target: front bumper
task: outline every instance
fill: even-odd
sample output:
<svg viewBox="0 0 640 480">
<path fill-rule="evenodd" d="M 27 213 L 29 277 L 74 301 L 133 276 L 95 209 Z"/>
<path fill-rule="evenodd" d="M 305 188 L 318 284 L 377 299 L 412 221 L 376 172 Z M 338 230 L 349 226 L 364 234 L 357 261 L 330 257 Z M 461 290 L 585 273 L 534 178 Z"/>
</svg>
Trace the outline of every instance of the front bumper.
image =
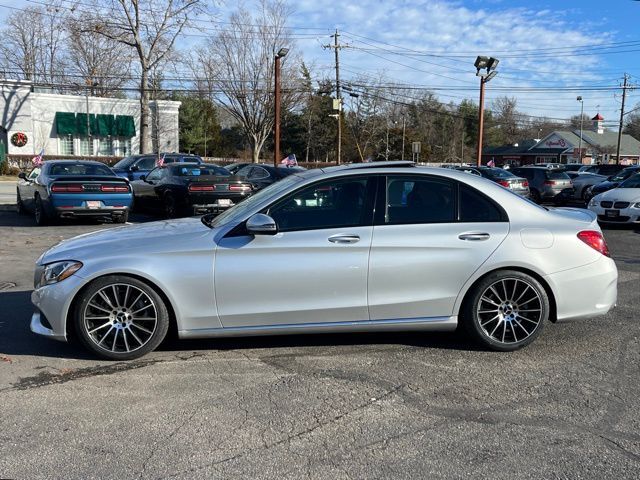
<svg viewBox="0 0 640 480">
<path fill-rule="evenodd" d="M 614 208 L 607 209 L 598 205 L 596 206 L 589 206 L 588 209 L 597 214 L 599 222 L 604 223 L 627 224 L 640 223 L 640 208 L 637 208 L 630 206 L 624 209 L 612 209 Z"/>
<path fill-rule="evenodd" d="M 617 284 L 618 272 L 614 261 L 610 258 L 603 255 L 597 261 L 590 264 L 545 276 L 544 278 L 553 290 L 556 302 L 558 321 L 576 318 L 590 318 L 606 314 L 617 302 Z"/>
<path fill-rule="evenodd" d="M 30 327 L 32 332 L 41 335 L 58 340 L 63 341 L 67 341 L 67 323 L 66 321 L 72 301 L 76 294 L 84 284 L 84 280 L 76 274 L 74 274 L 59 283 L 43 286 L 34 290 L 31 295 L 32 304 L 36 307 L 31 319 Z"/>
</svg>

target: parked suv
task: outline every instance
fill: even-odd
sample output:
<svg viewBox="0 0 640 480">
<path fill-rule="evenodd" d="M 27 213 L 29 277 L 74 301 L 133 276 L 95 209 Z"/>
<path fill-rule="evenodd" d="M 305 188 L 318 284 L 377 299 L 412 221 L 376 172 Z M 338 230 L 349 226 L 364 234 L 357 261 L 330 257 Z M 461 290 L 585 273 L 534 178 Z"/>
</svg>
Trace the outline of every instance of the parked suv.
<svg viewBox="0 0 640 480">
<path fill-rule="evenodd" d="M 623 165 L 617 164 L 600 164 L 598 165 L 586 165 L 580 168 L 579 172 L 585 172 L 608 176 L 615 175 L 627 166 Z"/>
<path fill-rule="evenodd" d="M 166 164 L 178 162 L 182 162 L 202 164 L 203 160 L 198 155 L 175 153 L 167 154 L 150 154 L 132 155 L 121 160 L 112 167 L 117 175 L 132 180 L 139 180 L 141 176 L 146 175 L 155 168 L 159 158 L 164 158 L 164 163 Z"/>
<path fill-rule="evenodd" d="M 502 169 L 482 166 L 463 166 L 455 168 L 469 173 L 479 175 L 495 182 L 519 195 L 526 197 L 529 197 L 530 193 L 528 180 L 514 175 L 511 171 Z"/>
<path fill-rule="evenodd" d="M 530 195 L 531 199 L 537 203 L 541 203 L 547 201 L 551 201 L 559 205 L 566 204 L 573 195 L 573 186 L 570 177 L 563 171 L 555 169 L 550 169 L 546 167 L 529 166 L 513 168 L 511 172 L 516 175 L 527 179 L 529 183 Z"/>
</svg>

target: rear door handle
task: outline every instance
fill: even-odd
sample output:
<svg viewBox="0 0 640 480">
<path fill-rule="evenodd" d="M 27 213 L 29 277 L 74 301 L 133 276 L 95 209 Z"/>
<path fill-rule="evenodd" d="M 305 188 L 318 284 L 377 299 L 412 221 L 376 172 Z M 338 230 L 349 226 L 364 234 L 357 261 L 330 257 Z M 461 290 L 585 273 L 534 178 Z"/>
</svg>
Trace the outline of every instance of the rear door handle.
<svg viewBox="0 0 640 480">
<path fill-rule="evenodd" d="M 329 242 L 343 244 L 349 244 L 358 242 L 361 238 L 357 235 L 353 234 L 337 234 L 329 237 L 328 240 Z"/>
<path fill-rule="evenodd" d="M 482 241 L 487 240 L 491 237 L 489 233 L 481 232 L 466 232 L 468 233 L 463 233 L 458 236 L 459 240 L 474 241 Z"/>
</svg>

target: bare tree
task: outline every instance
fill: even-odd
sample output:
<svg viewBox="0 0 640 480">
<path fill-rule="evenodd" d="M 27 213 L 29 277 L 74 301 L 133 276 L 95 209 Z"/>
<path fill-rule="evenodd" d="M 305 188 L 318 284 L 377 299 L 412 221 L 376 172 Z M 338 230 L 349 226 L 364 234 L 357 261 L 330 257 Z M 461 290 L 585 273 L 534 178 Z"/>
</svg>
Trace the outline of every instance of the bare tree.
<svg viewBox="0 0 640 480">
<path fill-rule="evenodd" d="M 84 29 L 98 34 L 127 46 L 135 51 L 139 68 L 140 80 L 139 84 L 141 117 L 140 128 L 140 152 L 145 153 L 151 151 L 149 130 L 150 112 L 149 103 L 150 99 L 149 78 L 150 72 L 158 65 L 173 51 L 176 40 L 190 23 L 193 17 L 205 11 L 205 0 L 94 0 L 96 14 Z"/>
<path fill-rule="evenodd" d="M 261 151 L 272 130 L 274 121 L 273 83 L 274 73 L 274 57 L 279 48 L 286 47 L 292 50 L 294 46 L 288 36 L 285 24 L 291 12 L 283 0 L 262 0 L 255 10 L 255 14 L 241 6 L 230 17 L 228 27 L 206 42 L 204 46 L 198 50 L 195 63 L 198 72 L 204 75 L 208 84 L 207 90 L 221 92 L 218 101 L 241 125 L 251 148 L 253 162 L 258 162 Z M 297 75 L 294 64 L 296 57 L 291 52 L 281 60 L 282 77 L 282 100 L 283 110 L 289 108 L 299 100 L 302 89 L 296 86 Z"/>
<path fill-rule="evenodd" d="M 45 9 L 41 7 L 27 7 L 22 12 L 17 11 L 9 15 L 6 21 L 6 26 L 2 31 L 2 41 L 0 45 L 0 62 L 5 70 L 10 72 L 9 76 L 21 77 L 26 80 L 44 82 L 52 84 L 60 80 L 64 70 L 62 54 L 62 48 L 64 40 L 64 17 L 63 10 L 53 5 Z"/>
<path fill-rule="evenodd" d="M 132 57 L 129 47 L 113 39 L 82 30 L 78 22 L 70 22 L 67 52 L 67 66 L 78 74 L 83 85 L 87 85 L 92 95 L 105 96 L 112 96 L 121 95 L 121 89 L 130 79 L 130 72 Z"/>
</svg>

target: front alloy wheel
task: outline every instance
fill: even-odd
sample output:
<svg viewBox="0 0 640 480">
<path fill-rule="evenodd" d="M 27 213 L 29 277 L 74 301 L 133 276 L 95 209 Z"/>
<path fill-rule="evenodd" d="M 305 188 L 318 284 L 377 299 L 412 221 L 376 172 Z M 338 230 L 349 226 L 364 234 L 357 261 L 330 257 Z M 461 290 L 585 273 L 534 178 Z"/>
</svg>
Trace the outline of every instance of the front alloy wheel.
<svg viewBox="0 0 640 480">
<path fill-rule="evenodd" d="M 493 272 L 474 288 L 466 302 L 463 314 L 463 324 L 466 330 L 483 345 L 494 350 L 507 351 L 515 350 L 531 343 L 540 333 L 549 315 L 549 301 L 546 291 L 537 280 L 523 273 L 514 271 Z"/>
<path fill-rule="evenodd" d="M 169 319 L 166 307 L 161 297 L 148 285 L 134 278 L 119 276 L 109 276 L 96 280 L 82 293 L 75 312 L 75 327 L 83 344 L 93 352 L 104 358 L 118 360 L 127 360 L 140 357 L 157 347 L 164 338 L 168 328 Z"/>
</svg>

